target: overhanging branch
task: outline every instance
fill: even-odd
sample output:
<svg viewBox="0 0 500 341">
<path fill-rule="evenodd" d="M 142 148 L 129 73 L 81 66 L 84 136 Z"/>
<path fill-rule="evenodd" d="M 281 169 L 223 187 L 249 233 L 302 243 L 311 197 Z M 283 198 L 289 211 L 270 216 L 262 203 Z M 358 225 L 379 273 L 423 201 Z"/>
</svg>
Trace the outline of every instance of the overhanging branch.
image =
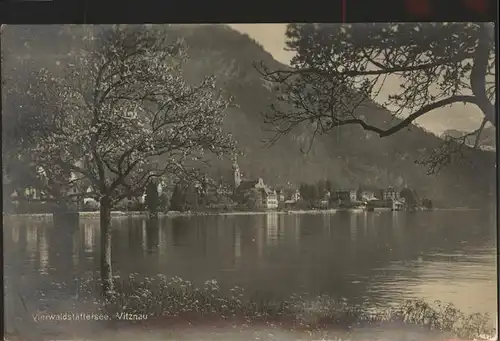
<svg viewBox="0 0 500 341">
<path fill-rule="evenodd" d="M 323 70 L 316 68 L 300 68 L 289 70 L 280 70 L 270 71 L 261 61 L 259 66 L 254 62 L 254 68 L 265 78 L 269 80 L 276 78 L 285 81 L 293 76 L 307 74 L 317 74 L 329 78 L 333 76 L 348 77 L 371 76 L 378 75 L 391 74 L 405 72 L 412 72 L 425 70 L 451 63 L 455 63 L 472 57 L 471 54 L 457 56 L 454 58 L 450 58 L 429 63 L 425 63 L 416 65 L 405 65 L 393 67 L 388 67 L 366 56 L 366 51 L 362 51 L 365 55 L 366 60 L 376 66 L 379 69 L 373 70 L 349 70 L 343 71 L 327 70 Z"/>
<path fill-rule="evenodd" d="M 364 130 L 371 131 L 377 133 L 381 137 L 385 137 L 393 134 L 407 127 L 415 121 L 416 119 L 433 110 L 444 106 L 459 102 L 472 103 L 477 105 L 477 99 L 473 96 L 462 95 L 460 96 L 452 96 L 448 98 L 423 106 L 422 108 L 411 114 L 399 123 L 398 124 L 387 129 L 382 129 L 367 123 L 364 120 L 356 118 L 345 120 L 338 120 L 337 122 L 333 122 L 333 127 L 351 124 L 357 124 L 361 126 Z"/>
</svg>

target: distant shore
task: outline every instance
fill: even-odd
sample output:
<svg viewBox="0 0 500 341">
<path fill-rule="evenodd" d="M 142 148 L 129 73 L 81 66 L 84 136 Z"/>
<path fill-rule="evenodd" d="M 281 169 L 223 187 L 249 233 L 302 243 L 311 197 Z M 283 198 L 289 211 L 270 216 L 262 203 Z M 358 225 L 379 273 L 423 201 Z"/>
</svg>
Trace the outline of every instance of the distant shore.
<svg viewBox="0 0 500 341">
<path fill-rule="evenodd" d="M 329 213 L 331 214 L 339 212 L 360 213 L 365 212 L 369 213 L 380 212 L 391 212 L 391 210 L 387 208 L 376 208 L 374 212 L 369 212 L 360 208 L 351 209 L 347 208 L 342 208 L 338 209 L 323 209 L 301 210 L 273 210 L 251 211 L 193 211 L 180 212 L 178 211 L 171 211 L 166 213 L 162 212 L 158 213 L 157 217 L 174 217 L 209 216 L 231 216 L 254 215 L 261 215 L 278 214 L 282 215 L 289 214 L 322 214 Z M 118 218 L 141 217 L 145 218 L 149 217 L 148 212 L 142 211 L 111 211 L 111 218 Z M 53 219 L 53 213 L 35 213 L 15 214 L 3 213 L 3 217 L 35 218 L 33 219 Z M 459 207 L 455 208 L 435 208 L 431 210 L 422 210 L 422 212 L 429 211 L 477 211 L 482 210 L 477 208 L 468 208 Z M 87 219 L 94 219 L 99 217 L 100 213 L 96 210 L 91 212 L 79 212 L 80 218 Z M 400 211 L 392 211 L 395 212 L 407 212 L 404 210 Z M 416 212 L 421 212 L 420 210 Z"/>
<path fill-rule="evenodd" d="M 290 210 L 284 211 L 274 210 L 252 211 L 194 211 L 178 212 L 180 211 L 160 212 L 156 215 L 159 217 L 169 217 L 192 216 L 225 216 L 248 215 L 288 214 L 309 214 L 330 213 L 334 213 L 338 211 L 337 209 L 325 209 L 323 210 Z M 144 211 L 111 211 L 111 218 L 145 217 L 149 217 L 149 213 Z M 29 218 L 52 219 L 53 213 L 37 213 L 15 214 L 4 214 L 4 217 L 18 217 Z M 100 217 L 100 212 L 96 211 L 91 212 L 78 212 L 80 217 L 86 219 L 92 219 Z"/>
</svg>

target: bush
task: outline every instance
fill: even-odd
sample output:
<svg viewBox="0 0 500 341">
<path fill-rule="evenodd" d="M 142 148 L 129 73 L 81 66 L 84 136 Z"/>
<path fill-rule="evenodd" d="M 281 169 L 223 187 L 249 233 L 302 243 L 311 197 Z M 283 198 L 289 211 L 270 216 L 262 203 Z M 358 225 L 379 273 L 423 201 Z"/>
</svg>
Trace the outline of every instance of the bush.
<svg viewBox="0 0 500 341">
<path fill-rule="evenodd" d="M 93 201 L 89 201 L 83 204 L 82 211 L 87 212 L 99 211 L 99 204 L 96 202 Z"/>
<path fill-rule="evenodd" d="M 170 204 L 169 198 L 167 194 L 166 193 L 162 193 L 159 198 L 158 210 L 161 212 L 168 212 L 168 211 Z"/>
<path fill-rule="evenodd" d="M 307 201 L 304 200 L 300 200 L 295 203 L 294 208 L 300 210 L 306 210 L 311 209 L 310 203 Z"/>
<path fill-rule="evenodd" d="M 15 211 L 16 213 L 21 214 L 38 214 L 51 213 L 55 212 L 58 208 L 58 207 L 55 203 L 47 202 L 27 202 L 21 201 L 17 207 Z"/>
<path fill-rule="evenodd" d="M 471 340 L 483 335 L 492 335 L 493 331 L 488 326 L 489 316 L 481 314 L 466 315 L 452 305 L 436 302 L 433 306 L 421 300 L 412 300 L 394 308 L 374 311 L 365 307 L 350 306 L 347 302 L 335 300 L 325 295 L 313 297 L 306 295 L 294 295 L 287 300 L 279 301 L 271 301 L 256 297 L 246 297 L 243 288 L 233 287 L 228 294 L 223 294 L 216 280 L 207 280 L 201 288 L 197 288 L 190 282 L 177 277 L 169 278 L 163 275 L 150 277 L 132 274 L 126 277 L 115 276 L 116 294 L 107 304 L 101 304 L 99 308 L 113 317 L 118 312 L 137 314 L 145 314 L 152 317 L 178 318 L 186 322 L 219 320 L 224 321 L 230 320 L 245 323 L 263 322 L 271 325 L 313 330 L 329 327 L 349 327 L 366 323 L 389 322 L 399 322 L 411 325 L 416 325 L 453 334 L 458 337 Z M 94 298 L 98 282 L 90 278 L 81 285 L 80 298 L 93 304 L 97 304 Z"/>
<path fill-rule="evenodd" d="M 131 202 L 127 204 L 127 209 L 130 211 L 145 211 L 146 209 L 145 204 L 140 202 Z"/>
</svg>

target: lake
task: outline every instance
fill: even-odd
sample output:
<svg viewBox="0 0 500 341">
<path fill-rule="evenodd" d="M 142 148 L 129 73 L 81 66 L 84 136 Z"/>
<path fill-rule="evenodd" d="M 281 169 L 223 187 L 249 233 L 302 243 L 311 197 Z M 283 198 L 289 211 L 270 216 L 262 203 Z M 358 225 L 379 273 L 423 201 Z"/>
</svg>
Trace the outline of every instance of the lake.
<svg viewBox="0 0 500 341">
<path fill-rule="evenodd" d="M 373 307 L 390 305 L 414 298 L 450 302 L 466 313 L 480 312 L 495 315 L 497 310 L 496 235 L 495 213 L 486 211 L 437 210 L 428 212 L 371 212 L 353 213 L 347 212 L 304 214 L 278 214 L 177 217 L 161 218 L 157 224 L 142 218 L 118 218 L 113 220 L 113 266 L 120 274 L 139 273 L 150 275 L 161 274 L 180 277 L 201 285 L 207 280 L 216 279 L 224 290 L 236 285 L 244 288 L 250 296 L 272 298 L 285 298 L 294 293 L 324 294 L 353 303 Z M 40 304 L 32 294 L 38 290 L 47 295 L 74 295 L 77 278 L 86 272 L 99 269 L 99 219 L 82 219 L 79 227 L 54 228 L 50 222 L 4 218 L 4 258 L 6 280 L 15 281 L 16 290 L 20 290 L 32 307 Z"/>
</svg>

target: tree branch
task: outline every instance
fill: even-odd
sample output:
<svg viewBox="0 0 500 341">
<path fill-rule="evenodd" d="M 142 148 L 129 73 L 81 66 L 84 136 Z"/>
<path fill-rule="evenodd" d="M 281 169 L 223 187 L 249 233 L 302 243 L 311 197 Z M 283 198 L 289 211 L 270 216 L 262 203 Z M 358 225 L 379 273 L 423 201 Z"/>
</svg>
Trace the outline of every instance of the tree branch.
<svg viewBox="0 0 500 341">
<path fill-rule="evenodd" d="M 453 96 L 424 106 L 419 110 L 411 114 L 406 118 L 396 125 L 384 130 L 375 126 L 368 124 L 364 120 L 356 118 L 345 120 L 337 120 L 337 122 L 334 121 L 332 127 L 345 125 L 352 124 L 357 124 L 361 126 L 364 130 L 371 131 L 377 133 L 381 137 L 385 137 L 394 134 L 399 131 L 403 129 L 411 124 L 419 117 L 435 109 L 458 102 L 465 102 L 470 103 L 477 104 L 477 99 L 473 96 L 469 96 L 463 95 L 461 96 Z"/>
<path fill-rule="evenodd" d="M 488 121 L 489 120 L 485 117 L 482 122 L 479 128 L 476 132 L 477 133 L 476 138 L 474 144 L 474 149 L 476 149 L 479 147 L 480 139 L 482 133 L 486 124 Z"/>
<path fill-rule="evenodd" d="M 285 81 L 291 77 L 296 75 L 311 74 L 315 74 L 320 75 L 326 78 L 341 77 L 350 77 L 369 76 L 389 74 L 395 74 L 403 72 L 411 72 L 420 71 L 451 63 L 455 63 L 468 58 L 472 58 L 473 54 L 455 56 L 455 58 L 451 58 L 428 63 L 410 66 L 409 65 L 403 66 L 388 67 L 366 56 L 366 51 L 362 50 L 366 59 L 380 69 L 376 70 L 348 70 L 344 71 L 328 70 L 324 70 L 312 67 L 308 68 L 298 68 L 290 70 L 279 70 L 271 71 L 260 62 L 260 67 L 254 62 L 254 67 L 261 76 L 268 80 L 272 80 L 274 78 L 278 78 L 281 82 Z"/>
</svg>

